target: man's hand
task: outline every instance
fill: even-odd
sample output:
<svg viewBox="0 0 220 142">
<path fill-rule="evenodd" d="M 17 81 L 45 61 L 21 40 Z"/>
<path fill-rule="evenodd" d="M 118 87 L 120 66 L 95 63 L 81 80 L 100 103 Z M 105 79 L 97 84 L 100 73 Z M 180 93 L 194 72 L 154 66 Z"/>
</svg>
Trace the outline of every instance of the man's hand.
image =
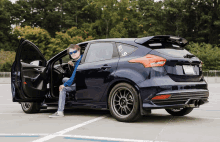
<svg viewBox="0 0 220 142">
<path fill-rule="evenodd" d="M 73 62 L 71 61 L 69 61 L 68 64 L 71 64 L 69 65 L 74 66 Z"/>
<path fill-rule="evenodd" d="M 60 85 L 59 87 L 59 91 L 62 91 L 65 86 L 64 85 Z"/>
</svg>

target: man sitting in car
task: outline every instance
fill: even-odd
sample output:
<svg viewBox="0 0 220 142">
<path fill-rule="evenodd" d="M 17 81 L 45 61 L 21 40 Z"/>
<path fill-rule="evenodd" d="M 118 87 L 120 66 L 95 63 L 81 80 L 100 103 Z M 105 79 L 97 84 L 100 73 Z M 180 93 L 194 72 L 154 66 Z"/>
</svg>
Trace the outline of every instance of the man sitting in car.
<svg viewBox="0 0 220 142">
<path fill-rule="evenodd" d="M 76 60 L 75 65 L 74 65 L 72 61 L 70 61 L 67 63 L 75 67 L 73 72 L 70 78 L 63 78 L 63 80 L 62 80 L 64 84 L 59 86 L 59 94 L 58 111 L 48 117 L 63 117 L 64 115 L 63 111 L 64 109 L 66 96 L 66 92 L 70 92 L 75 90 L 76 89 L 75 84 L 73 84 L 77 68 L 82 58 L 83 54 L 81 55 L 80 49 L 82 48 L 80 46 L 71 44 L 67 50 L 67 53 L 70 54 L 71 57 L 75 62 Z"/>
</svg>

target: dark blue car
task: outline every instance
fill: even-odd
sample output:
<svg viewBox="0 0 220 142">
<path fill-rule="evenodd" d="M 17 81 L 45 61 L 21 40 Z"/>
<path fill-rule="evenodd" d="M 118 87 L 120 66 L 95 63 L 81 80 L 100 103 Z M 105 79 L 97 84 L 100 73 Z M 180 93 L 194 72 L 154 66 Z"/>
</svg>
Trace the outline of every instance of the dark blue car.
<svg viewBox="0 0 220 142">
<path fill-rule="evenodd" d="M 104 109 L 109 109 L 113 117 L 120 121 L 128 122 L 135 121 L 142 115 L 150 114 L 152 109 L 166 109 L 167 112 L 175 116 L 182 116 L 188 114 L 196 107 L 208 102 L 209 92 L 207 87 L 207 83 L 204 79 L 202 72 L 202 61 L 183 48 L 187 45 L 187 41 L 183 38 L 173 36 L 163 35 L 161 36 L 155 36 L 139 38 L 126 38 L 104 39 L 95 40 L 78 43 L 81 48 L 83 55 L 81 62 L 77 69 L 75 80 L 76 86 L 76 91 L 67 94 L 66 102 L 66 106 L 81 108 Z M 56 55 L 47 61 L 37 47 L 28 40 L 22 39 L 16 53 L 16 57 L 11 70 L 11 85 L 13 102 L 20 102 L 22 108 L 25 113 L 33 113 L 38 112 L 42 109 L 46 109 L 47 106 L 58 106 L 59 91 L 59 87 L 62 83 L 63 77 L 70 77 L 74 68 L 68 65 L 68 61 L 71 60 L 66 49 Z"/>
</svg>

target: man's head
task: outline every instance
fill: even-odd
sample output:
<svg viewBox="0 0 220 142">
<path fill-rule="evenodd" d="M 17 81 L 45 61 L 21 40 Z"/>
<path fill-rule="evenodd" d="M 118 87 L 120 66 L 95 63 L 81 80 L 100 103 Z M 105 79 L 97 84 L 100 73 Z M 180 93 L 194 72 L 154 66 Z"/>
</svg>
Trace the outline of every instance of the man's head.
<svg viewBox="0 0 220 142">
<path fill-rule="evenodd" d="M 71 57 L 72 58 L 75 60 L 78 60 L 80 57 L 80 53 L 81 55 L 80 50 L 81 49 L 80 46 L 72 44 L 68 47 L 67 52 Z"/>
</svg>

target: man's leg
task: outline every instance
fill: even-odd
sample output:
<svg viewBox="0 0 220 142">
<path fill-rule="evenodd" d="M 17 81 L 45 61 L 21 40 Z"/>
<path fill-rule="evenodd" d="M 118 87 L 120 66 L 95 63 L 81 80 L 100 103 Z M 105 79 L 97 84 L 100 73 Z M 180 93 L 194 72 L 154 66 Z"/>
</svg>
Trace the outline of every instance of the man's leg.
<svg viewBox="0 0 220 142">
<path fill-rule="evenodd" d="M 75 86 L 66 86 L 68 87 L 64 87 L 62 91 L 61 90 L 59 96 L 58 111 L 63 111 L 64 109 L 66 96 L 66 92 L 70 92 L 75 90 Z"/>
<path fill-rule="evenodd" d="M 63 115 L 64 105 L 65 107 L 66 92 L 70 92 L 75 90 L 75 84 L 71 85 L 73 86 L 68 86 L 64 87 L 62 91 L 59 92 L 59 97 L 58 108 L 57 112 L 52 115 L 48 116 L 51 117 L 56 117 L 65 116 Z M 65 83 L 67 81 L 68 81 L 69 78 L 63 78 L 62 82 Z"/>
</svg>

